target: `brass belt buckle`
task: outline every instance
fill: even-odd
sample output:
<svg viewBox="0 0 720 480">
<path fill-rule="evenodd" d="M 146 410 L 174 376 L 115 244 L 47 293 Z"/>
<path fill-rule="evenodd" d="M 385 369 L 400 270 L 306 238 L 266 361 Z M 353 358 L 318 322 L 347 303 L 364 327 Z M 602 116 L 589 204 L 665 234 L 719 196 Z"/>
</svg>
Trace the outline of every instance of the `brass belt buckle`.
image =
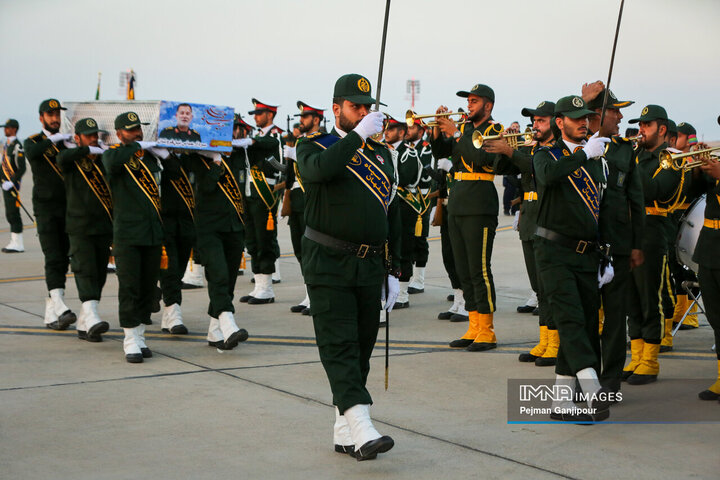
<svg viewBox="0 0 720 480">
<path fill-rule="evenodd" d="M 370 246 L 365 244 L 362 244 L 358 249 L 356 255 L 359 258 L 365 258 L 367 254 L 369 251 Z"/>
<path fill-rule="evenodd" d="M 588 244 L 588 242 L 583 240 L 580 240 L 577 245 L 576 249 L 576 253 L 583 254 L 584 254 Z"/>
</svg>

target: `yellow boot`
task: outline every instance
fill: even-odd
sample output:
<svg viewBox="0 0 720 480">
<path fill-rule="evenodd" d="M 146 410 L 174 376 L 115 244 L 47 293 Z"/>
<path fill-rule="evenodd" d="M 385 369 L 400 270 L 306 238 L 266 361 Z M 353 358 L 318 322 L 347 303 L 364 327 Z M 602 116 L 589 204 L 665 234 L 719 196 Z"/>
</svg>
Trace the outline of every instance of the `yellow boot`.
<svg viewBox="0 0 720 480">
<path fill-rule="evenodd" d="M 467 348 L 468 351 L 484 351 L 496 348 L 497 346 L 497 340 L 494 332 L 493 319 L 493 313 L 487 314 L 478 313 L 478 333 L 475 339 Z"/>
<path fill-rule="evenodd" d="M 631 361 L 623 370 L 622 376 L 622 380 L 627 380 L 634 372 L 636 368 L 640 365 L 644 348 L 644 339 L 637 339 L 631 340 Z"/>
<path fill-rule="evenodd" d="M 684 326 L 688 326 L 692 328 L 698 328 L 699 326 L 697 312 L 698 308 L 696 303 L 694 303 L 688 315 L 683 323 Z M 690 301 L 687 302 L 690 303 Z"/>
<path fill-rule="evenodd" d="M 720 358 L 718 361 L 718 377 L 714 384 L 710 386 L 707 390 L 700 392 L 698 395 L 701 400 L 716 400 L 720 399 Z"/>
<path fill-rule="evenodd" d="M 479 330 L 479 315 L 477 311 L 468 311 L 469 323 L 469 327 L 467 331 L 460 339 L 450 342 L 449 346 L 453 348 L 465 348 L 472 344 L 474 339 L 477 337 Z"/>
<path fill-rule="evenodd" d="M 658 352 L 659 354 L 660 344 L 656 344 L 644 343 L 641 363 L 635 370 L 631 376 L 627 378 L 627 383 L 633 385 L 643 385 L 656 381 L 659 373 Z"/>
<path fill-rule="evenodd" d="M 546 326 L 540 326 L 539 343 L 531 349 L 529 353 L 523 353 L 519 355 L 519 362 L 533 362 L 539 357 L 543 355 L 547 347 L 548 339 L 548 330 Z"/>
<path fill-rule="evenodd" d="M 535 360 L 535 366 L 552 366 L 556 365 L 557 357 L 560 341 L 558 330 L 548 329 L 548 345 L 543 355 Z"/>
<path fill-rule="evenodd" d="M 677 298 L 676 306 L 673 317 L 674 324 L 679 323 L 683 316 L 690 306 L 690 301 L 687 295 L 678 295 Z M 698 328 L 698 324 L 697 315 L 688 314 L 679 329 L 684 330 Z M 697 305 L 695 304 L 690 312 L 697 312 Z"/>
<path fill-rule="evenodd" d="M 663 338 L 661 342 L 660 353 L 668 352 L 673 350 L 673 338 L 672 334 L 673 324 L 673 319 L 665 318 L 665 323 L 664 334 Z"/>
</svg>

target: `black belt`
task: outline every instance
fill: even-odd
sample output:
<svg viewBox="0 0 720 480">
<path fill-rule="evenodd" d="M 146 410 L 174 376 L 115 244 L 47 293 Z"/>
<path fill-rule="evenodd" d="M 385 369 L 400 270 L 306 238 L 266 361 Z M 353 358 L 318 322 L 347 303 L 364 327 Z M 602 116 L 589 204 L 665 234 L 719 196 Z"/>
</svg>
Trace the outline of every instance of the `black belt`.
<svg viewBox="0 0 720 480">
<path fill-rule="evenodd" d="M 304 234 L 305 237 L 322 245 L 340 251 L 349 255 L 353 255 L 359 258 L 374 257 L 384 256 L 385 250 L 384 244 L 377 246 L 365 244 L 358 244 L 338 239 L 317 231 L 307 225 Z"/>
<path fill-rule="evenodd" d="M 577 253 L 581 254 L 595 252 L 599 250 L 599 245 L 597 241 L 579 240 L 568 237 L 543 227 L 538 226 L 535 233 L 538 236 L 572 249 Z M 589 249 L 588 247 L 593 247 Z"/>
</svg>

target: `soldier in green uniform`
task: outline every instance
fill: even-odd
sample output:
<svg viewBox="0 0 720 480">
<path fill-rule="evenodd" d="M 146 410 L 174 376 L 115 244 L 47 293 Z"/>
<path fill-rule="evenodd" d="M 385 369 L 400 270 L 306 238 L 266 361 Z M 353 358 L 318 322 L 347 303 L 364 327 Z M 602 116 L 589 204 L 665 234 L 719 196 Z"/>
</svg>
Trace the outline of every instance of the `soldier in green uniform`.
<svg viewBox="0 0 720 480">
<path fill-rule="evenodd" d="M 209 302 L 208 313 L 210 319 L 207 337 L 208 344 L 220 350 L 230 350 L 248 338 L 248 332 L 238 327 L 234 317 L 233 295 L 238 272 L 244 248 L 244 209 L 242 193 L 237 180 L 239 174 L 245 167 L 245 152 L 243 148 L 238 148 L 226 155 L 215 152 L 203 152 L 189 155 L 191 167 L 195 177 L 197 195 L 195 213 L 195 227 L 197 234 L 197 243 L 200 254 L 203 259 L 208 287 Z M 241 129 L 240 124 L 236 130 Z"/>
<path fill-rule="evenodd" d="M 630 284 L 629 295 L 628 333 L 631 340 L 631 362 L 624 368 L 622 376 L 629 384 L 638 385 L 655 381 L 659 372 L 658 355 L 663 334 L 664 319 L 661 304 L 661 293 L 667 261 L 669 221 L 668 215 L 682 190 L 682 172 L 662 169 L 659 164 L 659 153 L 667 147 L 667 114 L 663 106 L 649 105 L 643 109 L 639 118 L 632 119 L 629 123 L 639 123 L 641 139 L 636 154 L 637 169 L 642 181 L 646 219 L 641 243 L 645 262 L 633 270 L 633 280 Z"/>
<path fill-rule="evenodd" d="M 254 275 L 255 287 L 249 295 L 241 297 L 240 301 L 252 304 L 265 304 L 274 302 L 274 293 L 272 285 L 272 276 L 275 271 L 275 263 L 279 256 L 279 247 L 277 241 L 277 210 L 280 193 L 274 190 L 279 178 L 279 173 L 283 170 L 282 157 L 281 129 L 272 123 L 279 107 L 266 104 L 252 98 L 255 109 L 248 113 L 254 116 L 259 132 L 254 138 L 248 139 L 247 154 L 245 197 L 246 201 L 246 245 L 252 260 L 252 270 Z"/>
<path fill-rule="evenodd" d="M 33 208 L 35 214 L 38 234 L 45 261 L 45 279 L 49 295 L 46 301 L 44 321 L 46 327 L 57 330 L 63 330 L 76 321 L 76 316 L 64 302 L 65 279 L 69 263 L 69 241 L 65 226 L 66 210 L 66 199 L 65 186 L 62 173 L 56 163 L 56 155 L 66 147 L 64 143 L 71 135 L 59 133 L 61 110 L 65 110 L 57 99 L 47 99 L 40 104 L 39 112 L 42 131 L 26 139 L 24 143 L 24 151 L 33 173 Z"/>
<path fill-rule="evenodd" d="M 298 169 L 306 189 L 306 229 L 303 241 L 303 272 L 311 301 L 313 320 L 320 356 L 331 386 L 336 413 L 334 432 L 335 451 L 351 454 L 359 460 L 371 459 L 395 445 L 390 437 L 380 435 L 371 422 L 368 407 L 373 402 L 366 386 L 370 366 L 369 361 L 377 337 L 383 282 L 389 285 L 385 298 L 385 308 L 391 310 L 397 297 L 399 268 L 399 211 L 389 209 L 395 179 L 392 155 L 385 145 L 374 141 L 369 137 L 382 131 L 384 116 L 379 112 L 368 113 L 372 100 L 370 82 L 362 75 L 348 74 L 339 78 L 335 84 L 333 103 L 335 125 L 330 134 L 317 133 L 313 136 L 301 139 L 297 146 Z M 383 260 L 389 250 L 393 274 L 389 275 Z"/>
<path fill-rule="evenodd" d="M 3 152 L 0 171 L 0 182 L 2 186 L 6 218 L 10 226 L 11 238 L 10 243 L 1 249 L 3 253 L 17 253 L 24 252 L 23 227 L 18 203 L 20 191 L 21 179 L 27 169 L 22 145 L 17 138 L 17 132 L 19 128 L 19 122 L 14 119 L 8 119 L 3 126 L 6 140 L 3 146 Z"/>
<path fill-rule="evenodd" d="M 57 156 L 56 161 L 63 175 L 67 199 L 66 230 L 69 237 L 71 265 L 82 306 L 76 325 L 78 338 L 92 342 L 102 342 L 101 335 L 109 330 L 109 323 L 99 317 L 98 306 L 107 275 L 107 267 L 112 241 L 113 227 L 112 223 L 113 207 L 112 198 L 101 159 L 104 150 L 99 147 L 99 133 L 108 133 L 99 129 L 97 122 L 92 118 L 84 118 L 76 121 L 74 141 L 77 147 L 64 149 Z"/>
<path fill-rule="evenodd" d="M 304 212 L 305 208 L 305 195 L 303 183 L 297 172 L 296 146 L 286 146 L 284 148 L 284 157 L 287 163 L 286 187 L 282 207 L 281 216 L 288 217 L 288 223 L 290 228 L 292 245 L 295 256 L 302 267 L 302 238 L 305 228 Z M 301 112 L 295 115 L 300 117 L 298 129 L 301 136 L 309 136 L 319 131 L 321 123 L 324 117 L 324 110 L 309 105 L 299 100 L 297 105 Z M 310 301 L 306 290 L 305 298 L 298 304 L 290 307 L 291 312 L 310 315 Z"/>
<path fill-rule="evenodd" d="M 537 218 L 540 202 L 533 170 L 533 155 L 538 148 L 552 145 L 555 141 L 551 127 L 551 122 L 554 115 L 555 103 L 550 101 L 543 101 L 535 108 L 523 108 L 521 114 L 532 119 L 534 131 L 533 135 L 534 145 L 513 149 L 506 140 L 489 141 L 483 144 L 486 152 L 500 154 L 509 159 L 516 169 L 512 173 L 520 173 L 523 194 L 518 225 L 519 234 L 522 246 L 526 269 L 532 290 L 536 294 L 539 308 L 539 342 L 528 353 L 519 354 L 519 362 L 534 362 L 536 366 L 555 366 L 559 344 L 559 337 L 557 329 L 551 319 L 550 307 L 537 274 L 535 251 L 535 233 L 537 226 Z M 522 307 L 518 307 L 518 312 L 523 313 Z"/>
<path fill-rule="evenodd" d="M 469 91 L 458 91 L 457 95 L 468 99 L 468 123 L 461 124 L 459 129 L 455 123 L 446 117 L 437 117 L 440 126 L 433 128 L 431 144 L 434 154 L 439 157 L 450 157 L 456 169 L 452 191 L 448 202 L 449 230 L 457 270 L 461 283 L 470 323 L 468 330 L 461 338 L 450 343 L 452 348 L 466 348 L 470 351 L 484 351 L 496 348 L 497 344 L 493 323 L 493 313 L 496 309 L 496 297 L 491 267 L 491 258 L 499 207 L 496 188 L 493 182 L 496 173 L 505 173 L 494 168 L 506 169 L 510 166 L 504 163 L 496 164 L 496 156 L 473 146 L 472 135 L 476 130 L 485 135 L 502 131 L 492 121 L 491 113 L 495 102 L 494 91 L 486 85 L 477 84 Z M 438 108 L 438 113 L 447 112 L 447 107 Z"/>
<path fill-rule="evenodd" d="M 572 95 L 561 98 L 556 102 L 554 123 L 562 135 L 553 146 L 538 149 L 533 158 L 533 163 L 540 201 L 537 221 L 536 260 L 538 273 L 551 308 L 553 322 L 557 327 L 560 339 L 556 368 L 556 384 L 573 391 L 577 379 L 588 398 L 588 407 L 595 410 L 593 415 L 579 415 L 563 409 L 575 407 L 571 400 L 554 400 L 551 418 L 566 421 L 592 420 L 599 421 L 609 417 L 607 389 L 599 383 L 600 353 L 598 331 L 600 247 L 598 243 L 598 224 L 601 197 L 607 174 L 602 156 L 609 138 L 594 136 L 586 141 L 588 116 L 594 114 L 580 97 Z"/>
<path fill-rule="evenodd" d="M 201 137 L 199 133 L 190 127 L 193 117 L 193 111 L 191 106 L 186 103 L 180 103 L 176 109 L 176 118 L 177 124 L 174 126 L 164 128 L 158 135 L 159 139 L 164 140 L 175 140 L 183 142 L 201 142 Z"/>
<path fill-rule="evenodd" d="M 113 253 L 115 257 L 119 287 L 119 320 L 125 334 L 123 346 L 128 363 L 142 363 L 143 359 L 153 356 L 146 344 L 144 336 L 145 326 L 151 324 L 150 316 L 153 308 L 161 261 L 163 233 L 159 188 L 160 162 L 149 150 L 155 148 L 154 142 L 143 142 L 142 123 L 135 112 L 130 111 L 117 116 L 115 120 L 116 133 L 120 143 L 113 146 L 103 154 L 102 159 L 114 201 L 113 224 Z"/>
<path fill-rule="evenodd" d="M 435 164 L 430 143 L 424 139 L 426 131 L 426 124 L 420 119 L 415 119 L 412 125 L 407 126 L 407 132 L 405 136 L 405 144 L 416 151 L 421 165 L 420 177 L 415 187 L 414 195 L 417 199 L 416 208 L 406 203 L 402 205 L 401 214 L 404 218 L 403 223 L 410 223 L 414 220 L 412 231 L 412 236 L 407 239 L 407 261 L 403 252 L 403 260 L 410 264 L 412 273 L 408 286 L 408 294 L 415 294 L 424 292 L 425 280 L 425 271 L 429 255 L 429 246 L 427 238 L 429 234 L 430 215 L 434 199 L 437 193 L 433 176 L 435 171 Z"/>
<path fill-rule="evenodd" d="M 600 239 L 603 244 L 610 244 L 614 274 L 612 281 L 601 288 L 601 297 L 604 319 L 600 340 L 602 364 L 601 383 L 616 392 L 620 390 L 622 371 L 625 363 L 627 334 L 626 317 L 628 309 L 627 294 L 632 270 L 643 264 L 642 242 L 645 213 L 640 174 L 636 167 L 632 142 L 619 136 L 619 124 L 623 117 L 620 109 L 630 106 L 635 102 L 618 100 L 613 92 L 609 90 L 604 122 L 600 124 L 605 89 L 588 101 L 588 108 L 598 113 L 589 118 L 589 133 L 599 132 L 599 136 L 612 138 L 604 154 L 608 167 L 608 179 L 600 207 Z"/>
<path fill-rule="evenodd" d="M 718 378 L 708 389 L 699 393 L 699 398 L 703 400 L 720 400 L 720 351 L 717 347 L 720 343 L 720 257 L 717 253 L 717 247 L 720 243 L 720 164 L 716 159 L 706 158 L 705 163 L 701 168 L 703 176 L 695 174 L 695 178 L 699 188 L 707 192 L 703 226 L 693 254 L 693 261 L 698 264 L 698 277 L 703 296 L 703 301 L 707 319 L 713 329 L 715 342 L 718 367 Z"/>
</svg>

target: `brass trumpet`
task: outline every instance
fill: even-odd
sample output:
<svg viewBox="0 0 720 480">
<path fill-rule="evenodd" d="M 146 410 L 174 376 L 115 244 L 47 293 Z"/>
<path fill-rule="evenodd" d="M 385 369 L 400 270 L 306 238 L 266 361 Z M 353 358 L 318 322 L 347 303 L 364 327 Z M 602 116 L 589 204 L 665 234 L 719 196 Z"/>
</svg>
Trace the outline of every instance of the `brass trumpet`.
<svg viewBox="0 0 720 480">
<path fill-rule="evenodd" d="M 707 160 L 711 158 L 710 152 L 720 150 L 720 146 L 682 153 L 673 153 L 667 150 L 663 150 L 659 155 L 660 167 L 663 169 L 682 170 L 686 171 L 700 166 Z M 694 156 L 697 156 L 701 158 L 693 160 L 688 159 Z"/>
<path fill-rule="evenodd" d="M 484 136 L 482 134 L 479 130 L 474 131 L 472 135 L 472 141 L 475 148 L 480 149 L 485 141 L 492 140 L 496 140 L 502 138 L 507 139 L 510 146 L 514 149 L 530 144 L 533 140 L 533 136 L 536 131 L 528 127 L 524 132 L 518 133 L 503 134 Z M 524 142 L 519 144 L 518 137 L 523 137 Z"/>
<path fill-rule="evenodd" d="M 419 119 L 437 117 L 448 117 L 456 115 L 466 116 L 466 112 L 447 112 L 431 114 L 426 114 L 420 115 L 416 114 L 411 110 L 407 110 L 405 118 L 408 126 L 412 126 L 415 122 L 415 120 Z M 438 126 L 437 122 L 426 123 L 427 126 Z M 465 123 L 465 119 L 461 117 L 462 118 L 454 122 L 456 123 Z"/>
</svg>

